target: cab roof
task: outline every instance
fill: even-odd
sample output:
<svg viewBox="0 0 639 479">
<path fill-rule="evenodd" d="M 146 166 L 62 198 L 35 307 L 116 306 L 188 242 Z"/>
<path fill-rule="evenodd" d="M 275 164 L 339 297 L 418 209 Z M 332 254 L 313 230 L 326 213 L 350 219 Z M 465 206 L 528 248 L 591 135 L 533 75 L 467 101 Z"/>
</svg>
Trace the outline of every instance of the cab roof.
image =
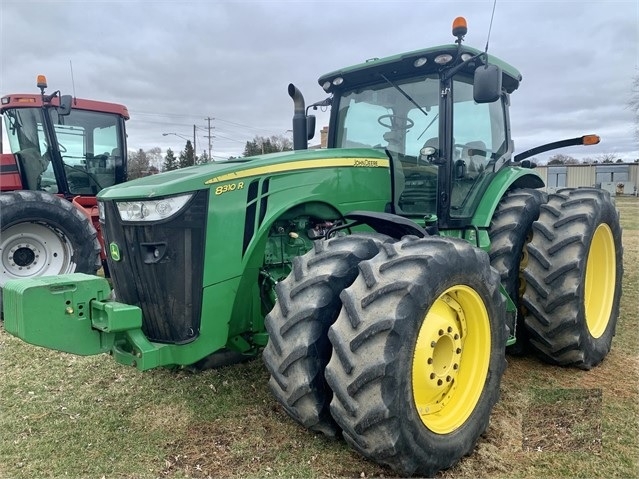
<svg viewBox="0 0 639 479">
<path fill-rule="evenodd" d="M 442 54 L 449 54 L 455 57 L 459 48 L 457 44 L 447 44 L 408 52 L 382 58 L 374 58 L 362 63 L 325 74 L 318 79 L 319 84 L 328 92 L 360 85 L 379 82 L 381 73 L 390 79 L 400 79 L 421 74 L 433 73 L 439 71 L 442 67 L 434 62 L 435 57 Z M 522 78 L 521 73 L 511 65 L 491 55 L 487 55 L 489 64 L 494 64 L 500 67 L 502 71 L 502 86 L 509 94 L 517 89 Z M 471 74 L 477 66 L 484 64 L 485 55 L 469 63 L 463 70 Z M 468 53 L 474 56 L 483 52 L 462 44 L 460 54 Z M 427 60 L 422 66 L 415 66 L 415 61 L 422 58 Z M 334 85 L 333 81 L 340 77 L 344 80 L 340 85 Z"/>
<path fill-rule="evenodd" d="M 77 98 L 73 98 L 72 105 L 72 109 L 83 110 L 107 113 L 112 113 L 117 114 L 128 120 L 130 116 L 126 106 L 119 104 L 107 102 Z M 0 100 L 0 113 L 4 113 L 5 110 L 12 108 L 39 108 L 43 106 L 42 94 L 11 94 L 3 96 Z M 50 105 L 55 107 L 59 105 L 59 97 L 54 97 L 51 101 Z"/>
</svg>

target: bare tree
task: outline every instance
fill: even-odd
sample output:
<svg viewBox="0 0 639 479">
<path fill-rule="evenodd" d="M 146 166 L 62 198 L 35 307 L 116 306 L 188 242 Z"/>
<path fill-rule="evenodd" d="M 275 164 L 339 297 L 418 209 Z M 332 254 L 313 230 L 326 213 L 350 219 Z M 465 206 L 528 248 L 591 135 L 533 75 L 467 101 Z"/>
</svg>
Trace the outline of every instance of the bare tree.
<svg viewBox="0 0 639 479">
<path fill-rule="evenodd" d="M 549 158 L 548 165 L 561 165 L 580 164 L 579 160 L 571 156 L 563 154 L 555 154 Z"/>
<path fill-rule="evenodd" d="M 267 138 L 266 137 L 256 136 L 252 141 L 247 141 L 243 154 L 244 157 L 256 156 L 257 155 L 292 150 L 292 143 L 290 139 L 282 135 L 274 135 Z"/>
<path fill-rule="evenodd" d="M 609 153 L 605 154 L 601 154 L 596 157 L 599 162 L 602 163 L 612 163 L 617 159 L 616 155 Z"/>
</svg>

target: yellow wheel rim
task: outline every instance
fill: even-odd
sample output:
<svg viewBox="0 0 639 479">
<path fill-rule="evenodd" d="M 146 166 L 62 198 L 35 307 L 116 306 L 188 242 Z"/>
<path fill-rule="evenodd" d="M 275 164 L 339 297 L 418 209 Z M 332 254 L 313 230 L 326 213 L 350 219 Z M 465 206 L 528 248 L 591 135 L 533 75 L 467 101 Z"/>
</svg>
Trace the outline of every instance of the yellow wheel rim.
<svg viewBox="0 0 639 479">
<path fill-rule="evenodd" d="M 424 425 L 433 432 L 440 434 L 451 433 L 460 427 L 469 417 L 478 403 L 486 381 L 490 361 L 491 341 L 489 317 L 484 302 L 475 290 L 465 285 L 458 285 L 447 290 L 437 299 L 426 314 L 419 331 L 412 366 L 412 390 L 416 409 Z"/>
<path fill-rule="evenodd" d="M 586 323 L 590 334 L 595 338 L 601 337 L 609 323 L 616 287 L 616 260 L 614 239 L 610 227 L 606 224 L 601 224 L 596 228 L 588 253 L 586 271 L 584 296 Z"/>
</svg>

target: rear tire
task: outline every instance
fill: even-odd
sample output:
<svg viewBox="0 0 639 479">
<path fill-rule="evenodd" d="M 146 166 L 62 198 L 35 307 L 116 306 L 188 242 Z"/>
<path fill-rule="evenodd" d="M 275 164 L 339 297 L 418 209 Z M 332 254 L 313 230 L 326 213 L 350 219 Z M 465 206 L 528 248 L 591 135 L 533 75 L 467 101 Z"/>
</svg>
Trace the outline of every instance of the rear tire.
<svg viewBox="0 0 639 479">
<path fill-rule="evenodd" d="M 324 370 L 330 358 L 332 349 L 327 337 L 328 328 L 334 322 L 341 308 L 340 293 L 353 282 L 358 272 L 357 266 L 362 260 L 371 258 L 379 252 L 382 243 L 393 241 L 389 236 L 372 233 L 368 234 L 356 234 L 317 241 L 309 252 L 293 259 L 293 269 L 287 278 L 276 285 L 277 299 L 274 307 L 264 320 L 269 336 L 269 340 L 263 352 L 263 360 L 271 375 L 269 386 L 276 399 L 292 418 L 307 428 L 331 436 L 338 434 L 339 430 L 331 416 L 329 409 L 332 393 L 324 378 Z"/>
<path fill-rule="evenodd" d="M 492 266 L 499 272 L 502 284 L 517 308 L 516 317 L 514 322 L 509 323 L 510 333 L 515 335 L 516 343 L 506 349 L 507 353 L 515 355 L 523 355 L 529 351 L 529 340 L 524 321 L 525 311 L 521 299 L 526 287 L 526 282 L 523 276 L 523 272 L 528 263 L 527 243 L 532 239 L 532 225 L 538 219 L 541 205 L 547 203 L 547 194 L 539 190 L 529 189 L 517 189 L 506 194 L 501 200 L 493 216 L 488 233 L 491 240 L 491 244 L 489 253 Z"/>
<path fill-rule="evenodd" d="M 582 188 L 561 190 L 550 196 L 547 204 L 542 207 L 539 219 L 534 225 L 534 236 L 528 248 L 530 259 L 525 275 L 528 286 L 522 299 L 529 313 L 525 320 L 530 337 L 530 343 L 541 358 L 550 363 L 565 366 L 574 366 L 587 370 L 601 362 L 610 349 L 619 313 L 623 271 L 623 256 L 619 215 L 608 192 L 600 189 Z"/>
<path fill-rule="evenodd" d="M 101 265 L 100 254 L 101 250 L 96 231 L 88 217 L 68 201 L 57 196 L 38 191 L 17 191 L 0 194 L 0 267 L 0 288 L 8 280 L 54 275 L 77 272 L 95 274 Z"/>
<path fill-rule="evenodd" d="M 464 241 L 442 237 L 415 238 L 406 236 L 401 242 L 388 245 L 374 258 L 359 265 L 360 274 L 351 287 L 341 293 L 343 308 L 329 335 L 334 351 L 325 373 L 329 385 L 334 393 L 331 412 L 349 443 L 367 458 L 390 467 L 402 475 L 418 474 L 431 477 L 440 470 L 447 468 L 472 451 L 476 442 L 488 425 L 490 413 L 499 396 L 500 381 L 505 367 L 505 302 L 499 290 L 499 274 L 490 267 L 488 254 Z"/>
</svg>

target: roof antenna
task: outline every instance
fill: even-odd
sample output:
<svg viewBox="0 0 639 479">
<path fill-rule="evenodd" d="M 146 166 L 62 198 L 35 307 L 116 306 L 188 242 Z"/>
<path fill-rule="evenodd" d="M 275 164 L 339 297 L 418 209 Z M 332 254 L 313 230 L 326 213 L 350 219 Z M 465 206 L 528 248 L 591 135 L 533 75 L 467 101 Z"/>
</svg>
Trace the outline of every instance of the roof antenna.
<svg viewBox="0 0 639 479">
<path fill-rule="evenodd" d="M 494 16 L 496 4 L 496 1 L 498 0 L 494 0 L 490 23 L 489 28 L 486 45 L 485 48 L 485 52 L 486 54 L 488 49 L 490 37 Z"/>
<path fill-rule="evenodd" d="M 70 65 L 70 71 L 72 83 L 72 87 L 73 93 L 74 104 L 77 104 L 76 92 L 75 91 L 74 77 L 72 64 L 72 60 L 69 61 Z"/>
</svg>

